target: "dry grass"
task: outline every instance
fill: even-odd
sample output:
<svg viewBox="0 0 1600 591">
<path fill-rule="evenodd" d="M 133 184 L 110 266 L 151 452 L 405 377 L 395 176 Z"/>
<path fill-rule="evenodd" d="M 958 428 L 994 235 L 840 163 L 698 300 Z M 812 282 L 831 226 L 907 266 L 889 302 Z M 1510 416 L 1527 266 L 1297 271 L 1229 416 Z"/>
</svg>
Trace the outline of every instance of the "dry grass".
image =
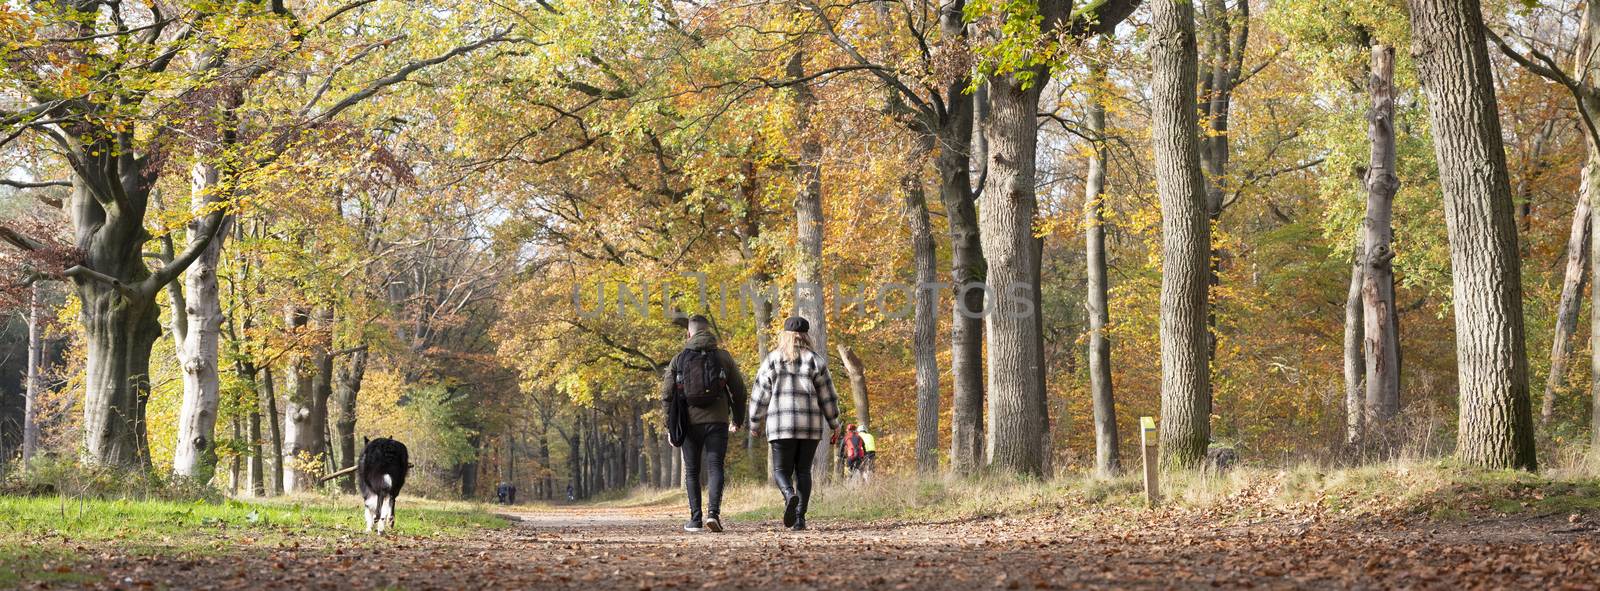
<svg viewBox="0 0 1600 591">
<path fill-rule="evenodd" d="M 1565 463 L 1538 474 L 1468 468 L 1449 461 L 1408 459 L 1348 468 L 1307 464 L 1285 469 L 1241 468 L 1220 476 L 1193 472 L 1163 473 L 1164 511 L 1205 512 L 1224 520 L 1293 515 L 1351 519 L 1399 515 L 1438 519 L 1466 519 L 1520 515 L 1539 516 L 1566 513 L 1600 513 L 1600 482 L 1587 462 Z M 1137 519 L 1146 512 L 1141 480 L 1136 474 L 1108 480 L 1075 474 L 1046 481 L 992 475 L 971 479 L 919 479 L 884 477 L 865 485 L 819 486 L 812 502 L 812 515 L 822 519 L 944 521 L 987 517 L 1050 514 L 1053 518 L 1089 516 L 1096 520 Z M 774 519 L 782 512 L 778 492 L 765 483 L 741 482 L 725 492 L 724 513 L 742 519 Z M 595 504 L 603 506 L 677 508 L 683 494 L 676 490 L 642 489 Z"/>
</svg>

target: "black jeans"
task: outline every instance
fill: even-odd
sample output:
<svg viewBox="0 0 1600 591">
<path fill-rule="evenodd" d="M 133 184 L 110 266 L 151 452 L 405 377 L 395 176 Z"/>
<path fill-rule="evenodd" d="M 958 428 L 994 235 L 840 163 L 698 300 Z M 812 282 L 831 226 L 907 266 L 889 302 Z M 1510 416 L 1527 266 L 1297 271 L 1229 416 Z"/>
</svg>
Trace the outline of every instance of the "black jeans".
<svg viewBox="0 0 1600 591">
<path fill-rule="evenodd" d="M 724 468 L 728 442 L 728 423 L 692 424 L 687 431 L 681 448 L 684 466 L 684 480 L 692 521 L 702 521 L 701 492 L 701 460 L 704 459 L 706 485 L 709 489 L 707 515 L 719 519 L 724 483 Z"/>
<path fill-rule="evenodd" d="M 812 464 L 820 441 L 808 439 L 782 439 L 768 442 L 773 456 L 773 476 L 786 501 L 790 497 L 798 494 L 800 498 L 798 514 L 803 518 L 808 507 L 812 489 Z"/>
</svg>

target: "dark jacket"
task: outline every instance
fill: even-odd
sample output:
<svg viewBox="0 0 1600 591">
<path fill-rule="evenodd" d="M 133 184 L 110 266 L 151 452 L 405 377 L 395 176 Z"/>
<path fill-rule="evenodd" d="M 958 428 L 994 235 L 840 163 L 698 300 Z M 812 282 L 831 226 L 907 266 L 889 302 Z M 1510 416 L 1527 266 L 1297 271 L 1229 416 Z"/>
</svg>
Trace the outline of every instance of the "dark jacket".
<svg viewBox="0 0 1600 591">
<path fill-rule="evenodd" d="M 741 374 L 731 354 L 719 348 L 716 336 L 710 330 L 704 330 L 685 340 L 684 349 L 715 350 L 719 364 L 726 374 L 726 382 L 729 396 L 705 407 L 688 406 L 690 424 L 728 423 L 743 424 L 746 413 L 747 388 Z M 664 406 L 669 406 L 675 392 L 677 365 L 681 356 L 675 356 L 663 376 L 659 393 Z"/>
</svg>

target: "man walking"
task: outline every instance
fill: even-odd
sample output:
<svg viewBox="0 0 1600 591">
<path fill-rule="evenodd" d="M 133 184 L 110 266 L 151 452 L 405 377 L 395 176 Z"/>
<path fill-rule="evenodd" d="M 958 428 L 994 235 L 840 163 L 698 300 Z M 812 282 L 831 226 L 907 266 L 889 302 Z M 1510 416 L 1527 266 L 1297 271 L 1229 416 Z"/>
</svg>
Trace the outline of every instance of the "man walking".
<svg viewBox="0 0 1600 591">
<path fill-rule="evenodd" d="M 683 529 L 692 533 L 706 529 L 721 533 L 720 506 L 724 484 L 724 465 L 730 433 L 737 432 L 744 421 L 747 393 L 744 381 L 731 355 L 718 347 L 718 342 L 705 315 L 695 315 L 688 319 L 687 336 L 683 350 L 673 359 L 663 376 L 660 393 L 670 421 L 675 414 L 672 407 L 676 401 L 687 411 L 681 446 L 684 468 L 684 479 L 690 516 Z M 709 490 L 706 511 L 702 514 L 701 497 L 702 479 Z"/>
</svg>

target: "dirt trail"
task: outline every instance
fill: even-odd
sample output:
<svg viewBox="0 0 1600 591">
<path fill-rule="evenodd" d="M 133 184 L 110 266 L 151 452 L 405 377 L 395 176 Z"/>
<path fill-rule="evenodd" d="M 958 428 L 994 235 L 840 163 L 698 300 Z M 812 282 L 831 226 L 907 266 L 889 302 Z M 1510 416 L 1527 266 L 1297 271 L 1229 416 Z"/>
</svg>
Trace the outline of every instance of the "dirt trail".
<svg viewBox="0 0 1600 591">
<path fill-rule="evenodd" d="M 729 533 L 682 533 L 680 510 L 559 507 L 516 512 L 516 526 L 467 540 L 411 540 L 401 535 L 366 547 L 243 549 L 228 554 L 149 557 L 103 555 L 96 565 L 107 573 L 106 588 L 328 589 L 812 589 L 1251 588 L 1592 589 L 1600 582 L 1600 538 L 1591 531 L 1562 531 L 1563 522 L 1487 522 L 1471 525 L 1260 523 L 1217 528 L 1194 522 L 1085 531 L 1045 518 L 986 519 L 952 523 L 813 523 L 814 531 L 791 534 L 772 522 L 729 524 Z"/>
</svg>

